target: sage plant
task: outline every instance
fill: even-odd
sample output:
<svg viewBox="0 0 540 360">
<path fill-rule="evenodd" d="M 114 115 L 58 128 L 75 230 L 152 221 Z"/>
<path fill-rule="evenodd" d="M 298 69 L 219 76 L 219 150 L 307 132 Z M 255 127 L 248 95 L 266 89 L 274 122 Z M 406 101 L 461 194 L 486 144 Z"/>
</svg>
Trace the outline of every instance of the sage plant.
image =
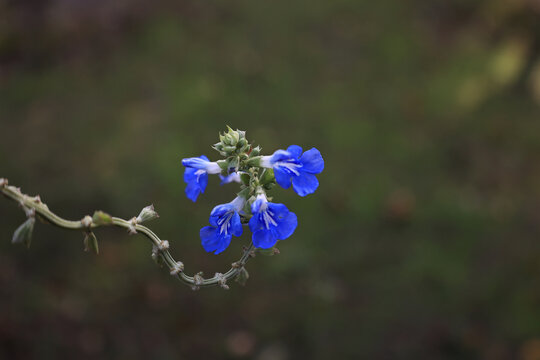
<svg viewBox="0 0 540 360">
<path fill-rule="evenodd" d="M 318 187 L 319 183 L 316 175 L 324 170 L 324 161 L 319 151 L 315 148 L 305 151 L 298 145 L 291 145 L 285 150 L 277 150 L 271 155 L 262 155 L 260 146 L 253 147 L 246 138 L 245 131 L 235 130 L 228 127 L 228 131 L 220 135 L 220 141 L 212 146 L 224 158 L 213 163 L 205 155 L 183 159 L 185 190 L 186 196 L 194 202 L 207 188 L 209 175 L 220 175 L 221 184 L 238 183 L 240 188 L 235 197 L 228 203 L 215 206 L 210 214 L 208 226 L 202 227 L 199 234 L 203 248 L 208 252 L 219 254 L 226 250 L 234 237 L 240 237 L 248 227 L 251 232 L 251 244 L 243 249 L 242 257 L 232 264 L 230 269 L 224 273 L 217 273 L 211 278 L 204 279 L 202 271 L 190 276 L 184 272 L 184 264 L 174 259 L 169 250 L 169 241 L 161 239 L 147 227 L 141 224 L 159 217 L 152 205 L 145 207 L 137 216 L 127 220 L 111 216 L 101 211 L 96 211 L 92 217 L 88 215 L 77 221 L 66 220 L 51 212 L 39 196 L 32 197 L 22 193 L 20 189 L 9 185 L 7 179 L 0 179 L 0 191 L 7 197 L 19 203 L 28 218 L 13 234 L 12 242 L 23 244 L 30 247 L 36 217 L 47 223 L 66 229 L 83 231 L 84 235 L 84 249 L 99 254 L 99 248 L 94 229 L 104 226 L 115 226 L 125 228 L 129 234 L 143 234 L 153 243 L 151 256 L 159 265 L 167 267 L 171 275 L 196 290 L 202 287 L 217 285 L 228 290 L 227 280 L 234 279 L 243 285 L 249 276 L 245 266 L 250 257 L 254 257 L 256 253 L 272 255 L 280 252 L 274 247 L 278 241 L 287 239 L 295 232 L 298 223 L 297 216 L 283 204 L 273 202 L 267 193 L 277 184 L 286 189 L 292 187 L 299 196 L 305 196 L 314 192 Z"/>
</svg>

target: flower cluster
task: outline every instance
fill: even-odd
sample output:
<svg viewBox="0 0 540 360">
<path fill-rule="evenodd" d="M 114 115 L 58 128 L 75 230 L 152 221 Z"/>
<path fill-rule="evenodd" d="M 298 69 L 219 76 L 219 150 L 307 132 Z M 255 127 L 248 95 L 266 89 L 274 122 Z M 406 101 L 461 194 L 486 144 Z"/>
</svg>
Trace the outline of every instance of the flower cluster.
<svg viewBox="0 0 540 360">
<path fill-rule="evenodd" d="M 204 192 L 208 184 L 208 174 L 220 174 L 221 185 L 233 182 L 240 183 L 241 190 L 231 202 L 216 206 L 211 212 L 209 220 L 210 225 L 202 228 L 199 233 L 205 251 L 218 254 L 224 251 L 230 244 L 233 236 L 240 237 L 243 232 L 243 228 L 246 224 L 252 232 L 252 242 L 256 248 L 271 249 L 278 240 L 283 240 L 291 236 L 297 227 L 297 216 L 284 205 L 269 201 L 267 193 L 276 183 L 286 189 L 291 187 L 299 196 L 305 196 L 314 192 L 320 186 L 316 175 L 324 170 L 324 161 L 319 151 L 315 148 L 305 151 L 298 145 L 291 145 L 285 150 L 278 150 L 268 157 L 260 155 L 261 149 L 250 145 L 245 136 L 245 132 L 228 128 L 228 132 L 220 135 L 220 141 L 212 147 L 226 158 L 213 163 L 205 156 L 182 159 L 182 163 L 185 167 L 184 180 L 187 185 L 185 191 L 187 197 L 195 202 L 200 194 Z"/>
</svg>

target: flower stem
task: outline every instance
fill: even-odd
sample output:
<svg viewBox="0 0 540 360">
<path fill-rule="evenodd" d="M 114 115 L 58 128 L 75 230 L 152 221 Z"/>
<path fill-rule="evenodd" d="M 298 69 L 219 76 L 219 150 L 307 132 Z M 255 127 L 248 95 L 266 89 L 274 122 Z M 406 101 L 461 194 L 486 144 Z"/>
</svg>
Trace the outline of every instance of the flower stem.
<svg viewBox="0 0 540 360">
<path fill-rule="evenodd" d="M 73 221 L 64 219 L 50 211 L 47 205 L 41 201 L 40 196 L 32 197 L 22 193 L 20 189 L 13 186 L 7 186 L 7 179 L 0 179 L 0 190 L 2 194 L 26 208 L 35 210 L 35 213 L 52 225 L 65 229 L 85 231 L 105 226 L 114 226 L 129 229 L 134 226 L 136 231 L 142 234 L 150 240 L 152 244 L 157 246 L 163 242 L 154 232 L 147 227 L 139 224 L 133 225 L 132 221 L 125 220 L 117 217 L 112 217 L 112 222 L 109 224 L 97 224 L 93 222 L 89 226 L 82 221 Z M 241 258 L 223 275 L 227 281 L 235 278 L 249 259 L 253 246 L 252 242 L 249 247 L 245 249 Z M 177 262 L 172 256 L 168 249 L 160 250 L 160 254 L 166 266 L 171 270 L 176 266 Z M 193 276 L 188 276 L 183 272 L 179 272 L 175 277 L 182 282 L 192 287 L 196 285 Z M 223 281 L 223 277 L 214 277 L 206 279 L 198 286 L 207 287 L 217 285 Z"/>
</svg>

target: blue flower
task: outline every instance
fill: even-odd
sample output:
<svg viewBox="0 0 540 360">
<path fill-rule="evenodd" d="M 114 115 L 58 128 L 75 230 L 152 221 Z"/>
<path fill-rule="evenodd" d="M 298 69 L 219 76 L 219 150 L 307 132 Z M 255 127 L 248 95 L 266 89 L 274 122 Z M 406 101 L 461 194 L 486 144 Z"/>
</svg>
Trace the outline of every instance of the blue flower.
<svg viewBox="0 0 540 360">
<path fill-rule="evenodd" d="M 261 160 L 261 166 L 268 168 L 273 168 L 276 181 L 280 186 L 286 189 L 290 187 L 292 182 L 293 189 L 299 196 L 305 196 L 314 192 L 319 185 L 318 180 L 315 175 L 321 173 L 324 168 L 324 161 L 319 151 L 315 148 L 310 149 L 302 154 L 302 148 L 297 145 L 290 145 L 287 150 L 277 150 L 272 156 L 263 156 Z"/>
<path fill-rule="evenodd" d="M 214 254 L 218 254 L 225 250 L 229 245 L 233 235 L 239 237 L 243 231 L 239 213 L 243 208 L 245 204 L 245 199 L 241 197 L 237 197 L 232 202 L 216 206 L 211 212 L 209 220 L 211 226 L 203 227 L 200 231 L 200 235 L 203 247 L 208 252 L 214 252 Z"/>
<path fill-rule="evenodd" d="M 255 247 L 265 249 L 272 248 L 278 240 L 283 240 L 289 237 L 295 230 L 297 226 L 297 217 L 294 213 L 289 211 L 285 205 L 268 202 L 265 194 L 259 194 L 251 207 L 253 215 L 249 222 L 249 227 L 253 234 L 252 240 Z"/>
<path fill-rule="evenodd" d="M 184 180 L 187 184 L 185 191 L 187 197 L 194 202 L 196 201 L 199 194 L 204 192 L 208 183 L 208 174 L 217 174 L 221 172 L 220 166 L 215 162 L 210 162 L 206 156 L 202 155 L 199 157 L 187 158 L 182 160 L 182 164 L 186 167 L 184 174 Z"/>
</svg>

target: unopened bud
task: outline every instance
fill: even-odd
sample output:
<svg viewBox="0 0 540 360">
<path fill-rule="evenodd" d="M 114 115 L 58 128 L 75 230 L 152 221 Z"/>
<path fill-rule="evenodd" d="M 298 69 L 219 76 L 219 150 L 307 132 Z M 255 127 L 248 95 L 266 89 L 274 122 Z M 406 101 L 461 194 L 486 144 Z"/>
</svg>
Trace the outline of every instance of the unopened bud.
<svg viewBox="0 0 540 360">
<path fill-rule="evenodd" d="M 12 244 L 24 244 L 28 248 L 30 247 L 35 220 L 35 217 L 28 217 L 28 219 L 20 226 L 16 230 L 13 235 L 12 240 Z"/>
<path fill-rule="evenodd" d="M 233 137 L 228 133 L 226 134 L 225 135 L 223 141 L 224 144 L 230 146 L 235 146 L 236 144 Z"/>
<path fill-rule="evenodd" d="M 235 144 L 239 141 L 240 137 L 240 134 L 238 130 L 233 130 L 231 127 L 227 126 L 228 131 L 228 135 L 233 139 L 234 144 Z"/>
<path fill-rule="evenodd" d="M 138 224 L 145 222 L 150 221 L 159 217 L 158 213 L 156 212 L 153 205 L 151 205 L 142 209 L 136 220 Z"/>
<path fill-rule="evenodd" d="M 260 155 L 261 151 L 262 150 L 260 146 L 257 146 L 253 148 L 252 149 L 249 155 L 251 156 L 249 157 L 255 157 Z"/>
<path fill-rule="evenodd" d="M 8 184 L 8 179 L 2 178 L 0 178 L 0 187 L 2 188 L 7 186 Z"/>
<path fill-rule="evenodd" d="M 87 232 L 85 233 L 84 244 L 84 251 L 88 252 L 90 251 L 97 255 L 99 254 L 99 248 L 97 239 L 94 233 L 92 232 Z"/>
<path fill-rule="evenodd" d="M 239 283 L 239 284 L 243 286 L 247 281 L 249 278 L 249 274 L 245 268 L 243 266 L 239 271 L 236 277 L 235 281 Z"/>
<path fill-rule="evenodd" d="M 179 274 L 180 273 L 184 270 L 184 265 L 181 261 L 177 261 L 179 262 L 176 262 L 172 269 L 171 268 L 170 274 L 174 276 Z"/>
<path fill-rule="evenodd" d="M 225 145 L 224 147 L 223 145 L 223 150 L 226 154 L 230 154 L 234 152 L 236 150 L 236 146 L 229 145 Z"/>
</svg>

